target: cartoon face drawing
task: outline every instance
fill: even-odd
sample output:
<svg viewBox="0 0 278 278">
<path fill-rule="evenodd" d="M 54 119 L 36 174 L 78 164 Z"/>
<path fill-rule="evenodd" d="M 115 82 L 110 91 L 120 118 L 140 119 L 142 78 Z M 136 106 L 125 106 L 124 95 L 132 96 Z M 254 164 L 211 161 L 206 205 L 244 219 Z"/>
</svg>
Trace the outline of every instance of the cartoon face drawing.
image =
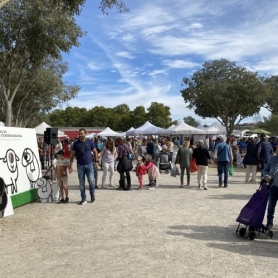
<svg viewBox="0 0 278 278">
<path fill-rule="evenodd" d="M 18 191 L 17 188 L 18 170 L 18 166 L 17 162 L 20 160 L 16 154 L 12 149 L 8 149 L 4 158 L 0 158 L 3 162 L 7 164 L 8 169 L 10 173 L 10 178 L 11 182 L 10 184 L 6 184 L 7 188 L 10 187 L 11 187 L 11 194 L 13 194 Z"/>
<path fill-rule="evenodd" d="M 38 195 L 40 198 L 41 202 L 51 202 L 53 201 L 52 194 L 52 187 L 49 181 L 44 178 L 42 178 L 37 181 L 35 188 L 38 189 Z"/>
<path fill-rule="evenodd" d="M 6 155 L 3 160 L 4 163 L 7 163 L 8 168 L 11 173 L 15 173 L 17 170 L 17 161 L 19 161 L 19 158 L 18 157 L 12 149 L 8 149 L 6 153 Z"/>
<path fill-rule="evenodd" d="M 29 148 L 25 148 L 23 152 L 21 162 L 22 162 L 22 166 L 25 167 L 26 171 L 26 174 L 30 182 L 31 187 L 32 189 L 39 178 L 40 174 L 40 168 L 38 160 L 35 155 L 33 151 Z"/>
</svg>

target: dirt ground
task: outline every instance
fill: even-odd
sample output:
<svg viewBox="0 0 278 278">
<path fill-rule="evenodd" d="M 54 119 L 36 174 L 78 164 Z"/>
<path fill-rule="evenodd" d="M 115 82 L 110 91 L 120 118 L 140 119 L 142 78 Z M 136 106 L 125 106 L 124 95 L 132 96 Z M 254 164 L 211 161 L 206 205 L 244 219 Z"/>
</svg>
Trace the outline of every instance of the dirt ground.
<svg viewBox="0 0 278 278">
<path fill-rule="evenodd" d="M 159 180 L 159 186 L 155 191 L 147 190 L 137 191 L 138 180 L 132 171 L 132 191 L 126 192 L 113 189 L 100 189 L 96 191 L 96 201 L 83 206 L 77 205 L 80 195 L 76 170 L 70 177 L 69 188 L 70 203 L 64 204 L 35 202 L 15 209 L 15 215 L 0 220 L 0 236 L 1 278 L 24 277 L 159 277 L 260 277 L 276 276 L 278 259 L 278 221 L 274 223 L 274 237 L 270 240 L 263 235 L 253 241 L 239 238 L 235 232 L 237 225 L 235 221 L 240 211 L 259 185 L 244 184 L 244 170 L 236 170 L 235 176 L 229 178 L 229 188 L 218 188 L 216 169 L 210 165 L 207 191 L 197 188 L 196 174 L 191 175 L 191 187 L 179 188 L 179 176 L 175 177 L 162 173 Z M 114 184 L 118 184 L 119 174 L 114 173 Z M 99 170 L 99 185 L 103 172 Z"/>
</svg>

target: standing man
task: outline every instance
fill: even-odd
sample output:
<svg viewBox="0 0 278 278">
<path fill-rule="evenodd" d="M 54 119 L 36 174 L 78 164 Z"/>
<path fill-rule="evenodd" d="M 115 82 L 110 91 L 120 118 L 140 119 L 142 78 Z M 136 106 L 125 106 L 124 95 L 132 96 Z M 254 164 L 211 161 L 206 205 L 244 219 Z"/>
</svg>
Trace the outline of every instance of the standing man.
<svg viewBox="0 0 278 278">
<path fill-rule="evenodd" d="M 222 175 L 224 171 L 224 188 L 227 188 L 228 186 L 228 176 L 229 166 L 232 165 L 233 159 L 232 151 L 229 145 L 225 142 L 223 137 L 220 137 L 219 139 L 219 143 L 216 145 L 215 150 L 215 156 L 217 159 L 217 168 L 219 180 L 219 185 L 217 186 L 221 187 L 223 186 Z"/>
<path fill-rule="evenodd" d="M 97 159 L 93 161 L 95 162 L 93 167 L 92 152 L 93 152 L 95 158 L 99 157 L 94 143 L 90 140 L 86 138 L 86 131 L 83 127 L 79 131 L 79 137 L 73 144 L 71 149 L 70 166 L 69 172 L 72 174 L 73 170 L 72 166 L 75 155 L 77 159 L 77 167 L 79 183 L 81 195 L 81 200 L 78 204 L 83 205 L 87 203 L 86 199 L 85 186 L 85 174 L 87 177 L 91 198 L 91 202 L 95 202 L 95 198 L 94 191 L 95 193 L 94 176 L 94 167 L 98 167 Z"/>
<path fill-rule="evenodd" d="M 148 136 L 147 141 L 148 142 L 147 145 L 146 150 L 147 154 L 149 154 L 152 158 L 153 163 L 157 162 L 156 161 L 156 153 L 157 147 L 154 143 L 153 141 L 153 137 L 152 136 Z"/>
<path fill-rule="evenodd" d="M 255 154 L 257 155 L 259 162 L 260 160 L 261 172 L 261 178 L 262 176 L 263 170 L 271 156 L 273 152 L 272 146 L 270 142 L 266 139 L 266 135 L 264 134 L 263 133 L 260 137 L 260 142 L 256 145 L 255 150 Z"/>
</svg>

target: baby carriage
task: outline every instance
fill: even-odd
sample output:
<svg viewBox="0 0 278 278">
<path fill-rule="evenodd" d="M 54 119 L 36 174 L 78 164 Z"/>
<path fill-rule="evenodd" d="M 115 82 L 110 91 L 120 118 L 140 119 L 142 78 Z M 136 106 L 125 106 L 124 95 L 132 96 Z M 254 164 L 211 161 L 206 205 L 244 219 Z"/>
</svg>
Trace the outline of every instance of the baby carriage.
<svg viewBox="0 0 278 278">
<path fill-rule="evenodd" d="M 169 154 L 166 152 L 162 152 L 164 151 L 160 152 L 159 170 L 160 173 L 164 171 L 167 175 L 171 169 L 171 164 L 169 158 Z"/>
<path fill-rule="evenodd" d="M 273 233 L 270 229 L 266 229 L 266 228 L 263 224 L 262 225 L 267 205 L 269 193 L 269 188 L 267 182 L 264 180 L 262 180 L 259 189 L 253 195 L 246 205 L 242 209 L 236 221 L 239 222 L 236 232 L 237 235 L 245 239 L 250 238 L 248 239 L 253 240 L 262 233 L 266 235 L 266 237 L 270 239 L 273 237 Z M 241 225 L 245 225 L 245 227 L 241 227 Z"/>
</svg>

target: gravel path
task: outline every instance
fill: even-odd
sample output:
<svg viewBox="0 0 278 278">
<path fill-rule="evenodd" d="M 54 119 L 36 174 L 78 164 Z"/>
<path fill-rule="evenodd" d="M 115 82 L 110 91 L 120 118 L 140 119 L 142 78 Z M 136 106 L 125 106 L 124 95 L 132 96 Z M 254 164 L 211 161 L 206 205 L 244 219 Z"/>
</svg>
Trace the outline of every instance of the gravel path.
<svg viewBox="0 0 278 278">
<path fill-rule="evenodd" d="M 218 188 L 216 169 L 210 165 L 207 191 L 197 188 L 196 174 L 191 175 L 191 187 L 179 188 L 179 175 L 175 178 L 161 173 L 158 189 L 137 191 L 137 178 L 132 171 L 132 191 L 128 192 L 111 189 L 99 189 L 96 193 L 96 200 L 93 204 L 89 202 L 85 206 L 76 205 L 80 198 L 76 171 L 71 175 L 69 187 L 70 200 L 69 204 L 43 203 L 35 202 L 15 209 L 15 215 L 0 220 L 0 238 L 1 244 L 0 255 L 2 262 L 1 277 L 150 277 L 260 277 L 275 276 L 278 253 L 278 231 L 274 225 L 274 239 L 268 240 L 263 236 L 253 241 L 238 238 L 235 233 L 237 225 L 235 221 L 241 209 L 259 185 L 243 184 L 245 171 L 236 169 L 236 175 L 230 178 L 228 188 Z M 113 184 L 118 184 L 119 175 L 115 172 Z M 103 175 L 99 170 L 99 182 Z"/>
</svg>

